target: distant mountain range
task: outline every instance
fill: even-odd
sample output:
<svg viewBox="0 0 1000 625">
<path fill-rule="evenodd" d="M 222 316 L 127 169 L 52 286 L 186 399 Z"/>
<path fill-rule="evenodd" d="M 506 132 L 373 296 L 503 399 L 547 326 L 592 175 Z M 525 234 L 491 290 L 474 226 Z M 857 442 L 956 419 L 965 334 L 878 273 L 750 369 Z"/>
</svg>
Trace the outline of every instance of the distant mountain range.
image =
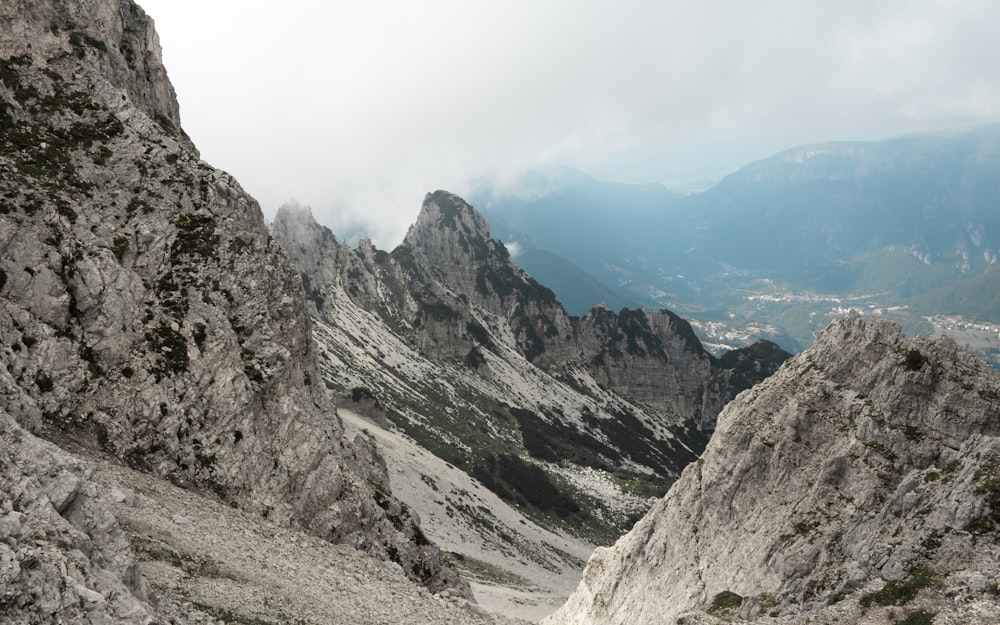
<svg viewBox="0 0 1000 625">
<path fill-rule="evenodd" d="M 978 322 L 1000 323 L 995 269 L 1000 243 L 1000 125 L 987 125 L 961 131 L 900 137 L 877 142 L 841 142 L 799 147 L 748 165 L 701 194 L 678 195 L 659 185 L 632 185 L 603 182 L 566 170 L 530 174 L 514 193 L 483 189 L 471 199 L 495 225 L 494 232 L 503 240 L 516 241 L 523 251 L 517 260 L 532 274 L 547 275 L 547 282 L 575 315 L 606 299 L 669 307 L 692 319 L 697 331 L 706 342 L 732 346 L 764 335 L 793 350 L 802 349 L 843 308 L 877 309 L 898 319 L 909 332 L 934 333 L 925 317 L 956 314 Z M 587 291 L 581 271 L 601 285 Z"/>
</svg>

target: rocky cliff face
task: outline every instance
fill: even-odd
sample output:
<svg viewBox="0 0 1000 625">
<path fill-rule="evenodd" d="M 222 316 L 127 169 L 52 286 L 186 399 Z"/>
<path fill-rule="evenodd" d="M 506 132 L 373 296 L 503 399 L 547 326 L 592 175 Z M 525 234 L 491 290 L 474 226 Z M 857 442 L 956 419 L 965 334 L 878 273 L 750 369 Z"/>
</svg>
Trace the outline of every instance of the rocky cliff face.
<svg viewBox="0 0 1000 625">
<path fill-rule="evenodd" d="M 300 280 L 269 235 L 257 203 L 228 175 L 204 163 L 180 128 L 177 104 L 163 68 L 153 24 L 131 0 L 48 1 L 4 3 L 0 10 L 0 333 L 3 337 L 0 406 L 28 429 L 54 441 L 100 449 L 136 467 L 213 494 L 234 506 L 401 563 L 408 574 L 436 589 L 461 584 L 421 533 L 414 514 L 389 494 L 385 465 L 364 438 L 348 439 L 322 386 Z"/>
<path fill-rule="evenodd" d="M 445 459 L 470 472 L 508 500 L 529 507 L 538 504 L 559 523 L 570 518 L 581 527 L 625 528 L 644 506 L 650 488 L 671 479 L 700 452 L 717 410 L 737 392 L 727 367 L 721 367 L 701 347 L 688 325 L 671 313 L 596 309 L 582 319 L 570 318 L 551 293 L 514 264 L 502 243 L 492 238 L 482 216 L 457 196 L 440 191 L 428 194 L 418 218 L 399 247 L 388 254 L 363 241 L 355 248 L 340 244 L 303 209 L 280 209 L 271 230 L 302 274 L 321 352 L 321 365 L 326 383 L 339 392 L 376 399 L 389 420 Z M 579 471 L 596 469 L 607 474 L 620 469 L 630 489 L 631 504 L 612 510 L 605 498 L 582 483 Z M 524 481 L 573 483 L 569 499 L 540 498 Z M 739 383 L 764 378 L 783 359 L 780 353 L 745 354 L 758 368 Z M 588 510 L 598 510 L 598 518 L 583 518 Z M 636 491 L 631 477 L 644 486 Z"/>
<path fill-rule="evenodd" d="M 790 359 L 774 376 L 736 398 L 719 416 L 718 428 L 702 458 L 687 468 L 668 493 L 615 547 L 596 551 L 574 596 L 546 623 L 709 623 L 739 621 L 794 623 L 817 622 L 994 622 L 1000 615 L 1000 602 L 995 591 L 1000 574 L 997 544 L 1000 466 L 1000 377 L 995 369 L 961 351 L 951 340 L 905 339 L 896 325 L 882 320 L 865 321 L 855 313 L 831 325 L 809 350 Z"/>
</svg>

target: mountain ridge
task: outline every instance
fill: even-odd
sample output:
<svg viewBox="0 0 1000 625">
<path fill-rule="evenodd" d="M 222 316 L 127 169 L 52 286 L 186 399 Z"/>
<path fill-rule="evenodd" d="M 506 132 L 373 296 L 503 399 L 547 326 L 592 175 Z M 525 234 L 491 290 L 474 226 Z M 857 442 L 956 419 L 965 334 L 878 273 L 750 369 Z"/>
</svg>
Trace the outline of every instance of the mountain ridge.
<svg viewBox="0 0 1000 625">
<path fill-rule="evenodd" d="M 722 365 L 702 349 L 690 326 L 668 311 L 594 309 L 582 318 L 569 317 L 550 291 L 520 269 L 477 211 L 456 195 L 440 191 L 427 194 L 414 226 L 396 249 L 384 253 L 363 239 L 354 247 L 343 245 L 303 207 L 281 207 L 271 225 L 272 234 L 304 276 L 325 385 L 341 397 L 341 405 L 369 414 L 375 422 L 402 434 L 479 481 L 535 524 L 603 543 L 620 533 L 646 508 L 647 498 L 697 456 L 726 398 L 769 373 L 784 356 L 777 348 L 743 352 Z M 439 514 L 435 501 L 453 502 L 452 511 L 462 516 L 475 509 L 471 494 L 430 488 L 422 495 L 406 502 L 423 516 Z M 529 549 L 516 524 L 501 531 L 514 538 L 497 544 L 496 550 Z M 545 566 L 564 567 L 562 559 L 544 555 Z"/>
</svg>

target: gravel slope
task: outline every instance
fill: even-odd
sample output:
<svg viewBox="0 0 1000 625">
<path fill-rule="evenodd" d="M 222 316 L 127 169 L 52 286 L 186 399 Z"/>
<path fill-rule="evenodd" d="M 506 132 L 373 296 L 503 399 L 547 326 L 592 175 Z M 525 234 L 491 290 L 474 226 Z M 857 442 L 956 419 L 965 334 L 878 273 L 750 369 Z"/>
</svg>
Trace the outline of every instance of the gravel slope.
<svg viewBox="0 0 1000 625">
<path fill-rule="evenodd" d="M 398 565 L 375 560 L 350 547 L 329 543 L 309 535 L 278 526 L 147 474 L 136 472 L 98 457 L 86 459 L 100 490 L 113 501 L 112 509 L 137 554 L 141 570 L 158 595 L 161 614 L 191 617 L 192 610 L 204 612 L 206 623 L 347 625 L 413 623 L 460 625 L 508 624 L 518 622 L 492 615 L 465 600 L 448 594 L 436 595 L 406 579 Z"/>
</svg>

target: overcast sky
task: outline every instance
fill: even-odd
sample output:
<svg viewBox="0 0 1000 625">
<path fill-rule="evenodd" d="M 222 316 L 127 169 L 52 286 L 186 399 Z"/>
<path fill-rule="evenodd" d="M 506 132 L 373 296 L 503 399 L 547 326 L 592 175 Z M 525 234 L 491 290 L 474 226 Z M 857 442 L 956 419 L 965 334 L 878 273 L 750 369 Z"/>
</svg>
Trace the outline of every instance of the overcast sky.
<svg viewBox="0 0 1000 625">
<path fill-rule="evenodd" d="M 167 69 L 179 97 L 183 125 L 207 161 L 234 174 L 270 217 L 280 204 L 295 198 L 338 234 L 365 223 L 379 247 L 391 250 L 417 215 L 425 192 L 442 188 L 465 194 L 478 177 L 510 179 L 523 168 L 570 164 L 600 179 L 643 182 L 717 179 L 742 165 L 795 145 L 831 140 L 878 139 L 899 134 L 1000 121 L 1000 2 L 989 0 L 854 0 L 835 2 L 799 0 L 452 0 L 137 0 L 156 22 Z"/>
</svg>

